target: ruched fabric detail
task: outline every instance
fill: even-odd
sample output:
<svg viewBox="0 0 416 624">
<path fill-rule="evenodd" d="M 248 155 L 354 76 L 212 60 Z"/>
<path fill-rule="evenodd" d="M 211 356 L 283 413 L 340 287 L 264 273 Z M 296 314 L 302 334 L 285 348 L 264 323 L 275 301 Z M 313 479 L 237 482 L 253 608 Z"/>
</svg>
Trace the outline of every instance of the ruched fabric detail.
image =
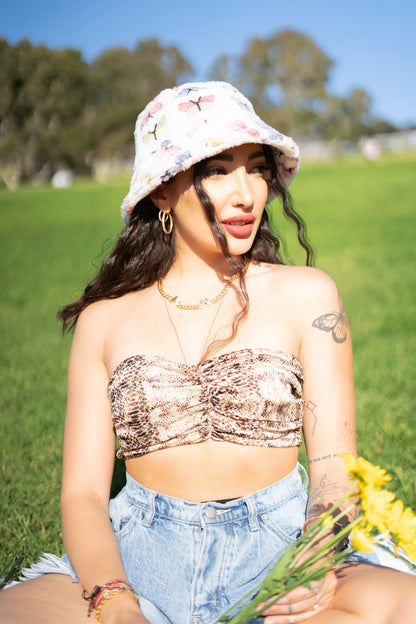
<svg viewBox="0 0 416 624">
<path fill-rule="evenodd" d="M 196 365 L 175 362 L 159 356 L 135 355 L 121 362 L 113 374 L 108 386 L 114 426 L 120 442 L 119 457 L 125 459 L 139 456 L 155 450 L 201 442 L 211 439 L 252 446 L 287 447 L 300 445 L 304 402 L 302 398 L 303 369 L 295 355 L 263 348 L 243 349 L 220 355 Z"/>
</svg>

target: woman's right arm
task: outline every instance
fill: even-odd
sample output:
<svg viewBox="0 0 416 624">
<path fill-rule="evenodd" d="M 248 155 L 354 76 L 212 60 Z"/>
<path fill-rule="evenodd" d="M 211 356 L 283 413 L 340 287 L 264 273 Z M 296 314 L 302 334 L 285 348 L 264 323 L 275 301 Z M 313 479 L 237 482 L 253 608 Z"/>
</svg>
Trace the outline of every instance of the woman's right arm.
<svg viewBox="0 0 416 624">
<path fill-rule="evenodd" d="M 62 529 L 65 549 L 81 583 L 89 595 L 94 587 L 115 579 L 127 579 L 118 544 L 110 523 L 108 508 L 115 453 L 115 436 L 112 425 L 110 404 L 107 395 L 108 374 L 103 359 L 106 318 L 104 301 L 85 309 L 78 320 L 70 356 L 68 375 L 68 394 L 65 424 L 63 473 L 61 499 Z M 103 608 L 102 616 L 105 623 L 131 624 L 146 621 L 134 599 L 125 592 L 113 597 Z"/>
</svg>

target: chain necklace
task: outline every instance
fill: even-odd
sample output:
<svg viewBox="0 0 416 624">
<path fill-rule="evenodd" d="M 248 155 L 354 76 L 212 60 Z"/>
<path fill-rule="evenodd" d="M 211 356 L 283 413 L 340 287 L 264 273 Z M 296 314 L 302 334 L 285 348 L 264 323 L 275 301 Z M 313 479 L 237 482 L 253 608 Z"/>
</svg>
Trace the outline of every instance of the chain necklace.
<svg viewBox="0 0 416 624">
<path fill-rule="evenodd" d="M 179 335 L 179 333 L 171 316 L 166 299 L 164 297 L 164 302 L 166 309 L 167 315 L 172 328 L 173 328 L 177 341 L 180 350 L 184 361 L 187 365 L 187 359 L 185 355 Z M 220 311 L 223 301 L 222 300 L 216 311 L 209 328 L 206 340 L 204 346 L 204 354 L 206 353 L 209 339 L 214 326 Z"/>
<path fill-rule="evenodd" d="M 159 292 L 163 298 L 167 300 L 178 308 L 184 310 L 198 310 L 204 308 L 204 307 L 213 305 L 219 302 L 225 295 L 230 288 L 233 282 L 237 280 L 240 274 L 239 271 L 225 281 L 224 285 L 220 292 L 213 298 L 203 298 L 196 304 L 188 304 L 182 303 L 182 300 L 177 296 L 169 294 L 164 288 L 162 278 L 159 278 L 157 284 Z M 246 260 L 242 271 L 244 271 L 248 263 Z"/>
</svg>

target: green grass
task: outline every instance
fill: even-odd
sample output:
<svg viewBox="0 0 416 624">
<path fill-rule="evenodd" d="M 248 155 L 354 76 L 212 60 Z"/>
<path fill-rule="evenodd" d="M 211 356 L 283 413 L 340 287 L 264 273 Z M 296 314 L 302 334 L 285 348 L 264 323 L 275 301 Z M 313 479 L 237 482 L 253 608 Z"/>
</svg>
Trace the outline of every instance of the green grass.
<svg viewBox="0 0 416 624">
<path fill-rule="evenodd" d="M 84 284 L 95 272 L 93 257 L 103 257 L 103 249 L 108 250 L 122 225 L 118 210 L 126 185 L 102 186 L 82 181 L 71 189 L 24 188 L 15 192 L 0 191 L 0 240 L 3 267 L 0 276 L 0 482 L 2 493 L 0 505 L 0 574 L 12 559 L 24 553 L 28 564 L 43 550 L 62 553 L 59 519 L 59 498 L 62 435 L 66 387 L 66 368 L 70 339 L 62 337 L 55 316 L 57 308 L 75 298 Z M 416 296 L 415 247 L 416 217 L 415 156 L 410 156 L 385 159 L 375 163 L 347 160 L 331 164 L 305 164 L 293 187 L 294 203 L 307 221 L 310 236 L 317 250 L 317 266 L 329 273 L 339 284 L 353 330 L 359 452 L 371 461 L 381 464 L 393 475 L 392 488 L 416 510 L 416 456 L 413 452 L 413 433 L 416 428 L 416 394 L 413 381 L 416 368 Z M 292 232 L 278 220 L 279 227 L 285 230 L 294 259 L 300 263 L 303 257 L 294 248 Z"/>
</svg>

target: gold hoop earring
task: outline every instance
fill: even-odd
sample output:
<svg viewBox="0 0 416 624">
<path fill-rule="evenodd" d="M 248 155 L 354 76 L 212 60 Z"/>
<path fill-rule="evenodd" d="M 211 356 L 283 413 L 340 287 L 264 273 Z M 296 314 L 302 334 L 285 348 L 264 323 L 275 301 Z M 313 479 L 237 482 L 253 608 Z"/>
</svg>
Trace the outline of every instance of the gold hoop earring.
<svg viewBox="0 0 416 624">
<path fill-rule="evenodd" d="M 160 210 L 158 216 L 159 220 L 161 223 L 163 231 L 165 234 L 170 235 L 172 231 L 173 227 L 173 219 L 170 211 L 166 211 Z"/>
</svg>

